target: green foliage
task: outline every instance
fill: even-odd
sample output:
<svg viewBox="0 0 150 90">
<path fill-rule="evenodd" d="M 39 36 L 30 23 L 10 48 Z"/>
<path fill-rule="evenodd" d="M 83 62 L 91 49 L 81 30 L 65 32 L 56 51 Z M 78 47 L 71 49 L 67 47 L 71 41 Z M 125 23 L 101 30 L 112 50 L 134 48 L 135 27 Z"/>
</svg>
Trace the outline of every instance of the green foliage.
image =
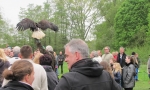
<svg viewBox="0 0 150 90">
<path fill-rule="evenodd" d="M 9 26 L 8 22 L 3 19 L 3 16 L 2 18 L 0 14 L 0 37 L 1 35 L 0 42 L 0 46 L 3 47 L 4 47 L 8 44 L 10 44 L 14 41 L 12 37 L 14 33 L 13 32 L 13 27 L 11 26 Z"/>
<path fill-rule="evenodd" d="M 136 44 L 134 48 L 129 48 L 128 46 L 125 50 L 125 51 L 127 55 L 131 55 L 131 54 L 133 51 L 137 53 L 138 53 L 139 57 L 141 61 L 141 64 L 146 64 L 150 54 L 150 50 L 149 52 L 150 48 L 149 45 L 145 45 L 142 47 L 137 47 Z"/>
<path fill-rule="evenodd" d="M 117 47 L 122 46 L 126 47 L 127 46 L 133 47 L 138 44 L 138 46 L 140 46 L 144 45 L 146 38 L 146 33 L 144 33 L 148 31 L 148 26 L 147 28 L 148 23 L 147 19 L 148 11 L 148 7 L 147 3 L 149 3 L 149 1 L 147 0 L 126 0 L 118 11 L 115 17 L 115 26 L 114 24 L 115 32 L 115 46 Z"/>
<path fill-rule="evenodd" d="M 146 43 L 149 44 L 150 44 L 150 36 L 149 38 L 150 34 L 150 7 L 148 7 L 148 14 L 147 18 L 148 24 L 148 30 L 146 34 L 147 35 L 146 39 Z M 150 2 L 146 5 L 150 6 Z"/>
<path fill-rule="evenodd" d="M 147 72 L 147 65 L 141 65 L 139 69 L 139 71 L 138 75 L 139 81 L 138 80 L 135 84 L 135 88 L 134 86 L 133 90 L 149 90 L 150 86 L 149 88 L 149 80 Z"/>
<path fill-rule="evenodd" d="M 97 24 L 95 28 L 96 30 L 95 35 L 96 33 L 96 48 L 99 49 L 104 47 L 107 46 L 113 47 L 113 44 L 115 40 L 114 38 L 115 34 L 114 25 L 114 18 L 116 14 L 117 10 L 120 6 L 124 0 L 112 0 L 114 1 L 106 0 L 101 0 L 101 2 L 99 2 L 99 4 L 97 8 L 100 10 L 100 15 L 102 19 L 100 20 L 104 21 L 100 24 Z"/>
<path fill-rule="evenodd" d="M 90 52 L 97 49 L 96 48 L 95 45 L 96 47 L 95 43 L 96 44 L 95 42 L 97 41 L 94 40 L 90 41 L 86 41 L 86 43 L 87 43 L 89 47 L 89 50 Z"/>
</svg>

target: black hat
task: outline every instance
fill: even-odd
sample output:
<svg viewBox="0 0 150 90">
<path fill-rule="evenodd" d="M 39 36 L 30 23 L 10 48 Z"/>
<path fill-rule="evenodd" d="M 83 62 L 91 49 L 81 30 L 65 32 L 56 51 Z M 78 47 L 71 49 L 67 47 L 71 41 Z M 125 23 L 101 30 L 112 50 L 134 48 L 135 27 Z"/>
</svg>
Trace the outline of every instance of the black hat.
<svg viewBox="0 0 150 90">
<path fill-rule="evenodd" d="M 137 53 L 133 52 L 132 51 L 132 55 L 135 55 Z"/>
</svg>

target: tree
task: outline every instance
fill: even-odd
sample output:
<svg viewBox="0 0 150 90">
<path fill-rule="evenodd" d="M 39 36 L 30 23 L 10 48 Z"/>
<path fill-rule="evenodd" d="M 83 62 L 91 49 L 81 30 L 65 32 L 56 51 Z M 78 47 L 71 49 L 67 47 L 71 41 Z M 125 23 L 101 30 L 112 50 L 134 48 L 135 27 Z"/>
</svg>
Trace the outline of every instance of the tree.
<svg viewBox="0 0 150 90">
<path fill-rule="evenodd" d="M 150 7 L 148 9 L 148 14 L 147 18 L 148 24 L 148 31 L 146 32 L 146 36 L 147 35 L 145 44 L 149 45 L 150 43 L 150 36 L 149 38 L 150 34 Z M 150 6 L 150 3 L 150 2 L 146 4 L 146 5 Z"/>
<path fill-rule="evenodd" d="M 114 19 L 118 9 L 123 2 L 125 0 L 101 0 L 98 4 L 98 6 L 97 7 L 100 12 L 99 14 L 101 17 L 101 23 L 98 23 L 95 28 L 96 30 L 95 35 L 96 33 L 96 48 L 99 49 L 104 47 L 107 46 L 113 47 L 113 43 L 115 39 L 114 38 L 115 34 L 114 23 Z"/>
<path fill-rule="evenodd" d="M 60 12 L 63 14 L 60 14 L 62 18 L 60 19 L 62 19 L 62 23 L 67 25 L 66 27 L 65 25 L 67 31 L 66 33 L 68 34 L 67 38 L 69 39 L 76 38 L 80 38 L 84 40 L 87 38 L 88 33 L 91 33 L 96 22 L 97 23 L 99 21 L 98 16 L 98 11 L 96 7 L 97 5 L 97 1 L 93 0 L 81 0 L 83 1 L 79 0 L 54 0 L 58 3 L 56 5 L 58 12 Z M 61 9 L 62 11 L 62 12 L 60 11 Z M 64 14 L 63 12 L 64 10 Z"/>
<path fill-rule="evenodd" d="M 146 39 L 146 33 L 144 33 L 148 31 L 148 20 L 147 22 L 148 8 L 149 6 L 146 4 L 149 3 L 149 0 L 126 0 L 118 11 L 115 18 L 115 40 L 116 38 L 115 43 L 116 47 L 122 46 L 127 47 L 125 46 L 134 47 L 135 45 L 140 46 L 144 44 Z"/>
<path fill-rule="evenodd" d="M 10 45 L 11 44 L 14 42 L 12 35 L 13 37 L 13 28 L 10 24 L 9 26 L 8 20 L 7 22 L 2 16 L 0 11 L 0 37 L 1 35 L 0 41 L 0 45 L 1 47 L 5 47 L 6 44 Z"/>
</svg>

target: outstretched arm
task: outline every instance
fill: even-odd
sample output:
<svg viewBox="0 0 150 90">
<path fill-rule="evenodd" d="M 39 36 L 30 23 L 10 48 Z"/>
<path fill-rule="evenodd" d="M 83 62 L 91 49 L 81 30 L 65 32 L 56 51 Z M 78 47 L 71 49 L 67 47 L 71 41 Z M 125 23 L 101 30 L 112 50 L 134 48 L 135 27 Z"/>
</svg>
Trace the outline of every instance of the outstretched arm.
<svg viewBox="0 0 150 90">
<path fill-rule="evenodd" d="M 39 39 L 34 38 L 35 40 L 35 44 L 36 42 L 37 47 L 41 53 L 46 54 L 47 54 L 46 50 L 44 49 Z"/>
<path fill-rule="evenodd" d="M 52 58 L 52 64 L 51 65 L 54 71 L 55 71 L 55 65 L 56 61 L 55 63 L 55 58 L 53 54 L 54 53 L 51 53 L 45 50 L 42 45 L 40 41 L 40 40 L 35 38 L 35 40 L 37 47 L 42 54 L 47 54 L 51 56 Z"/>
</svg>

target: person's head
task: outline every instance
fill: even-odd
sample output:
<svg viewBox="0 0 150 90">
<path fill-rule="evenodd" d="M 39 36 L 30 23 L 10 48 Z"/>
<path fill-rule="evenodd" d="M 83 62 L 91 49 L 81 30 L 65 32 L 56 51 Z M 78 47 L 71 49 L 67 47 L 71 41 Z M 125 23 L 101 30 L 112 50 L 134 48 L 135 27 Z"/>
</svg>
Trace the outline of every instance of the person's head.
<svg viewBox="0 0 150 90">
<path fill-rule="evenodd" d="M 138 58 L 138 53 L 137 54 L 136 52 L 135 57 Z"/>
<path fill-rule="evenodd" d="M 67 62 L 69 70 L 70 68 L 71 70 L 72 65 L 78 61 L 82 59 L 88 58 L 89 53 L 89 49 L 88 46 L 83 40 L 79 39 L 72 39 L 70 42 L 65 45 L 65 54 L 66 56 L 65 61 Z"/>
<path fill-rule="evenodd" d="M 111 59 L 110 57 L 110 62 L 108 63 L 113 64 L 115 62 L 115 58 L 113 56 Z"/>
<path fill-rule="evenodd" d="M 57 56 L 56 52 L 54 52 L 54 56 Z"/>
<path fill-rule="evenodd" d="M 37 53 L 41 53 L 40 52 L 38 48 L 36 51 L 35 49 L 33 56 L 36 56 Z"/>
<path fill-rule="evenodd" d="M 46 45 L 46 50 L 49 52 L 53 51 L 53 47 L 49 45 L 47 47 Z"/>
<path fill-rule="evenodd" d="M 14 57 L 18 57 L 18 56 L 20 52 L 20 47 L 19 46 L 15 46 L 12 51 L 13 51 Z"/>
<path fill-rule="evenodd" d="M 4 49 L 0 48 L 0 58 L 2 61 L 6 61 L 7 59 L 6 60 L 6 55 L 4 51 Z"/>
<path fill-rule="evenodd" d="M 109 53 L 110 51 L 110 47 L 108 46 L 107 45 L 104 49 L 105 54 Z"/>
<path fill-rule="evenodd" d="M 90 58 L 98 57 L 99 56 L 97 51 L 92 51 L 90 55 Z"/>
<path fill-rule="evenodd" d="M 97 51 L 99 56 L 102 56 L 101 50 L 99 50 Z"/>
<path fill-rule="evenodd" d="M 11 50 L 10 48 L 5 48 L 4 51 L 7 57 L 8 55 L 9 57 Z"/>
<path fill-rule="evenodd" d="M 113 68 L 115 72 L 120 72 L 121 74 L 121 67 L 119 63 L 113 63 Z"/>
<path fill-rule="evenodd" d="M 132 51 L 131 55 L 135 55 L 137 53 L 133 52 Z"/>
<path fill-rule="evenodd" d="M 127 55 L 125 61 L 128 65 L 130 63 L 134 64 L 135 62 L 135 56 L 131 55 L 132 56 Z"/>
<path fill-rule="evenodd" d="M 20 52 L 20 56 L 19 54 L 20 58 L 25 59 L 32 59 L 33 55 L 32 54 L 32 47 L 28 45 L 25 45 L 21 47 Z"/>
<path fill-rule="evenodd" d="M 60 51 L 59 54 L 62 55 L 62 51 Z"/>
<path fill-rule="evenodd" d="M 105 61 L 101 61 L 100 64 L 101 65 L 103 66 L 103 69 L 107 71 L 108 73 L 109 71 L 109 75 L 110 74 L 112 78 L 114 77 L 112 71 L 112 70 L 109 64 Z"/>
<path fill-rule="evenodd" d="M 43 54 L 39 52 L 36 52 L 36 53 L 33 60 L 35 62 L 33 63 L 40 64 L 39 61 L 40 57 L 44 55 Z"/>
<path fill-rule="evenodd" d="M 118 55 L 118 51 L 116 51 L 115 54 Z"/>
<path fill-rule="evenodd" d="M 90 58 L 93 58 L 93 50 L 90 54 Z"/>
<path fill-rule="evenodd" d="M 117 54 L 114 52 L 112 52 L 112 55 L 115 56 Z"/>
<path fill-rule="evenodd" d="M 42 65 L 47 65 L 51 66 L 52 61 L 52 57 L 49 55 L 46 54 L 42 55 L 39 59 L 39 64 Z"/>
<path fill-rule="evenodd" d="M 30 61 L 24 60 L 17 60 L 19 61 L 14 62 L 11 67 L 10 70 L 6 69 L 5 69 L 3 73 L 3 77 L 8 80 L 19 81 L 21 81 L 27 83 L 31 85 L 34 79 L 34 71 L 32 63 L 28 62 Z"/>
<path fill-rule="evenodd" d="M 14 57 L 14 54 L 12 50 L 10 53 L 10 57 Z"/>
<path fill-rule="evenodd" d="M 120 54 L 123 54 L 124 52 L 124 47 L 120 47 L 119 52 L 120 50 Z"/>
</svg>

